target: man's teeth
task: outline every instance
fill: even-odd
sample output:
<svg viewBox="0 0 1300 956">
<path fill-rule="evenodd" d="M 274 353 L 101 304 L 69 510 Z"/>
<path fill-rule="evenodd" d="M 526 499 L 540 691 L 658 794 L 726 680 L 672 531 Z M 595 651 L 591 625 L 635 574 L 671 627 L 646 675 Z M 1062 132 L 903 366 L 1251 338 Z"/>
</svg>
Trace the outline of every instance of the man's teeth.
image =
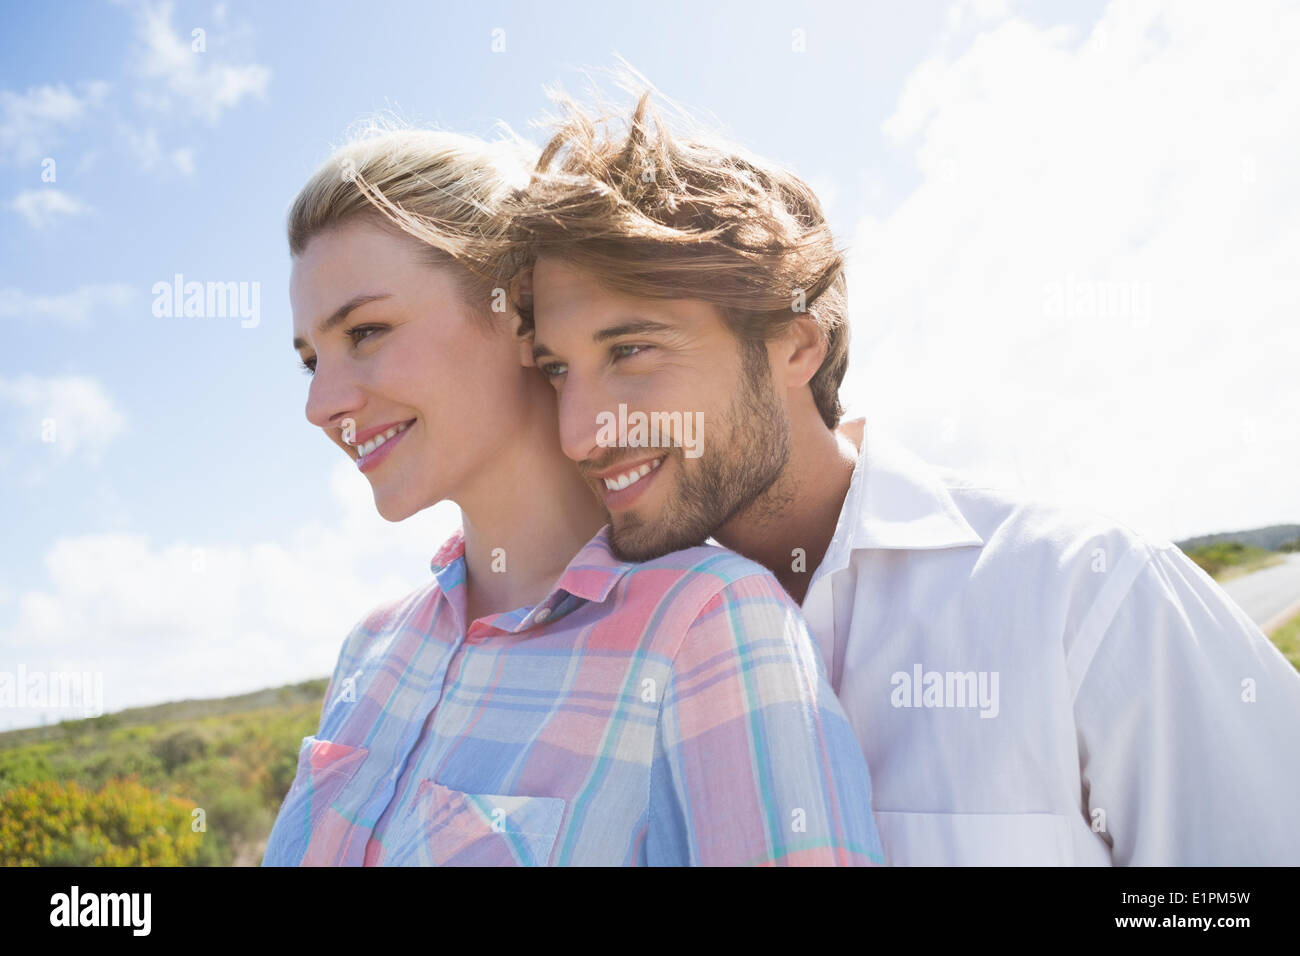
<svg viewBox="0 0 1300 956">
<path fill-rule="evenodd" d="M 363 445 L 358 446 L 358 457 L 364 457 L 370 454 L 386 441 L 407 428 L 409 424 L 401 424 L 391 428 L 385 432 L 372 438 Z"/>
<path fill-rule="evenodd" d="M 660 458 L 652 462 L 644 464 L 638 468 L 613 478 L 605 478 L 604 482 L 607 490 L 621 490 L 636 482 L 642 477 L 658 467 L 664 459 Z"/>
</svg>

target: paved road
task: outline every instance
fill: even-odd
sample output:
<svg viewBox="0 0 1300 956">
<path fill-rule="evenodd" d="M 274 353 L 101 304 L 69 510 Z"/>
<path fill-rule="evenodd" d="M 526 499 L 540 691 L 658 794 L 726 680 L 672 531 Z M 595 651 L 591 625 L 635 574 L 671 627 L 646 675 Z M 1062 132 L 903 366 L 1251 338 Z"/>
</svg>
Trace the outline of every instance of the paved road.
<svg viewBox="0 0 1300 956">
<path fill-rule="evenodd" d="M 1300 602 L 1300 554 L 1291 554 L 1286 557 L 1285 563 L 1261 570 L 1228 582 L 1221 586 L 1261 628 L 1292 606 Z"/>
</svg>

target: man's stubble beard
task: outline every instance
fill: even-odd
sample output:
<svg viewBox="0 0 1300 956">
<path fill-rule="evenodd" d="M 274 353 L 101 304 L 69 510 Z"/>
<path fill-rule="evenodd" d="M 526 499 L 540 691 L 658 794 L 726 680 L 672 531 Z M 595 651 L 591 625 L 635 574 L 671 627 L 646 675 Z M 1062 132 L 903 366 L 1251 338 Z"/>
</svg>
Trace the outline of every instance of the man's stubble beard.
<svg viewBox="0 0 1300 956">
<path fill-rule="evenodd" d="M 708 442 L 694 469 L 685 468 L 683 448 L 666 449 L 678 465 L 679 482 L 661 511 L 647 520 L 633 513 L 611 523 L 610 548 L 617 560 L 638 563 L 704 543 L 708 537 L 742 511 L 751 519 L 781 512 L 793 497 L 779 482 L 790 454 L 789 422 L 772 384 L 765 343 L 748 341 L 742 343 L 741 386 L 721 422 L 711 425 L 714 436 L 722 426 L 725 442 Z"/>
</svg>

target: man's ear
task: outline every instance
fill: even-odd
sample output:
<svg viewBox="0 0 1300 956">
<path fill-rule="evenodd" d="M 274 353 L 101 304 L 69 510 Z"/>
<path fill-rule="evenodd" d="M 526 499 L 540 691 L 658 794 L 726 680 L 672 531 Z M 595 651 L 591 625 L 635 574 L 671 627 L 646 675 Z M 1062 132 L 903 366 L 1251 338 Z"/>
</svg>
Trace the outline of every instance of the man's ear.
<svg viewBox="0 0 1300 956">
<path fill-rule="evenodd" d="M 786 388 L 799 388 L 808 384 L 824 362 L 829 347 L 826 338 L 814 317 L 804 314 L 795 318 L 782 338 L 780 352 L 781 366 L 777 369 L 778 379 L 783 379 Z"/>
</svg>

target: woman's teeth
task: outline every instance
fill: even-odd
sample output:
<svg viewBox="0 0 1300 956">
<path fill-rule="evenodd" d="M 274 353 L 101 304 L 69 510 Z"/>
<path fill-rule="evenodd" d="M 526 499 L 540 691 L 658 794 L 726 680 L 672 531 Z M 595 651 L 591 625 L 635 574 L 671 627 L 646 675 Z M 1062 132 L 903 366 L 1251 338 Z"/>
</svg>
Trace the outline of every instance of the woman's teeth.
<svg viewBox="0 0 1300 956">
<path fill-rule="evenodd" d="M 410 423 L 405 423 L 393 427 L 381 434 L 376 436 L 357 448 L 359 459 L 370 454 L 387 440 L 406 429 Z"/>
<path fill-rule="evenodd" d="M 662 457 L 652 462 L 644 464 L 638 468 L 615 477 L 603 479 L 607 490 L 621 490 L 636 482 L 642 477 L 658 467 L 662 462 Z"/>
</svg>

